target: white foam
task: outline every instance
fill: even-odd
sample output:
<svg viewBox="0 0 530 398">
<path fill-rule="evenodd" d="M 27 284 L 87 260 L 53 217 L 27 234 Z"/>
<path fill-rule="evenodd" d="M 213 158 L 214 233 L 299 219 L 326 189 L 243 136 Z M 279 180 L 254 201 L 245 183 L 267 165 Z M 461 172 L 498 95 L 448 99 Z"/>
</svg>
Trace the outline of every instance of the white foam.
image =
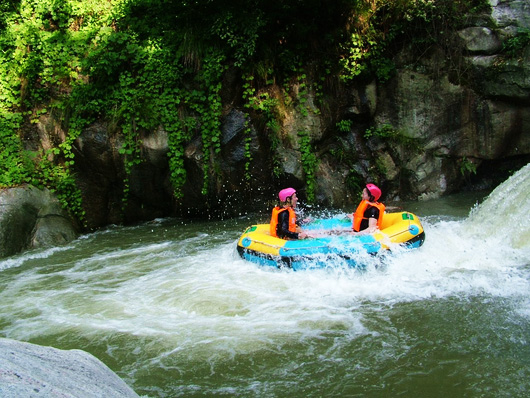
<svg viewBox="0 0 530 398">
<path fill-rule="evenodd" d="M 70 250 L 72 246 L 70 245 L 48 248 L 44 250 L 37 250 L 28 252 L 1 260 L 0 261 L 0 271 L 7 269 L 19 267 L 29 260 L 44 259 L 49 257 L 58 252 Z"/>
</svg>

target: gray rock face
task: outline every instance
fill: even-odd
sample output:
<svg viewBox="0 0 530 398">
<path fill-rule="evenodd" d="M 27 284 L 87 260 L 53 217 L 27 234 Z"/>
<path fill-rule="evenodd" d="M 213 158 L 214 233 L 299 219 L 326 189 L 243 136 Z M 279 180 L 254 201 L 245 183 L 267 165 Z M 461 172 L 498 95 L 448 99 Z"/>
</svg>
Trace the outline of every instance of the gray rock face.
<svg viewBox="0 0 530 398">
<path fill-rule="evenodd" d="M 130 398 L 139 397 L 131 388 L 104 364 L 93 356 L 81 350 L 61 350 L 8 339 L 0 338 L 0 396 L 4 398 L 39 397 L 74 398 Z"/>
<path fill-rule="evenodd" d="M 460 37 L 464 40 L 465 45 L 468 51 L 475 53 L 492 54 L 499 52 L 502 48 L 502 43 L 492 31 L 486 27 L 469 27 L 459 32 Z"/>
<path fill-rule="evenodd" d="M 447 69 L 444 56 L 435 52 L 429 57 L 424 57 L 412 69 L 406 55 L 402 53 L 396 75 L 389 84 L 380 87 L 375 120 L 377 125 L 390 124 L 422 145 L 422 151 L 406 151 L 406 156 L 401 158 L 401 168 L 408 170 L 408 191 L 414 193 L 416 197 L 436 197 L 455 190 L 463 180 L 463 169 L 468 166 L 478 167 L 485 162 L 530 155 L 530 137 L 527 133 L 530 126 L 530 45 L 520 49 L 517 55 L 503 53 L 503 42 L 530 26 L 530 3 L 526 1 L 506 0 L 502 1 L 491 1 L 492 14 L 476 20 L 476 26 L 471 26 L 457 32 L 462 41 L 463 59 L 461 72 L 467 79 L 459 79 L 446 73 L 438 73 Z M 396 180 L 387 169 L 384 181 Z M 391 153 L 393 160 L 398 157 Z"/>
<path fill-rule="evenodd" d="M 492 15 L 498 27 L 508 31 L 508 33 L 514 33 L 517 28 L 523 28 L 530 29 L 530 3 L 526 0 L 489 0 L 489 2 L 492 7 Z"/>
<path fill-rule="evenodd" d="M 498 98 L 511 99 L 517 101 L 528 101 L 530 97 L 530 47 L 525 48 L 527 49 L 522 50 L 519 58 L 515 59 L 506 59 L 497 55 L 487 56 L 473 56 L 466 59 L 474 70 L 477 77 L 480 81 L 478 88 L 485 96 Z"/>
<path fill-rule="evenodd" d="M 15 254 L 25 249 L 56 246 L 70 242 L 78 236 L 72 221 L 55 196 L 48 189 L 40 190 L 31 186 L 24 186 L 15 188 L 0 190 L 0 258 Z"/>
<path fill-rule="evenodd" d="M 472 66 L 482 83 L 479 90 L 487 97 L 497 97 L 521 101 L 528 101 L 530 97 L 530 47 L 522 48 L 519 55 L 511 58 L 501 54 L 503 42 L 521 33 L 530 29 L 530 2 L 523 0 L 489 0 L 492 7 L 491 19 L 495 26 L 496 34 L 484 26 L 470 27 L 460 32 L 460 36 L 465 40 L 468 51 L 475 53 L 466 60 Z"/>
</svg>

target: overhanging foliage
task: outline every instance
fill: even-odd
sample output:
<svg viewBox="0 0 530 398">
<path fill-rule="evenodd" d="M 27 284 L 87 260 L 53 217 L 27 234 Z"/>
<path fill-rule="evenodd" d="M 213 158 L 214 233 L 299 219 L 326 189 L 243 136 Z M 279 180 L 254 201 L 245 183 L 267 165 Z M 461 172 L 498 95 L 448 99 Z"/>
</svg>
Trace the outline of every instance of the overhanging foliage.
<svg viewBox="0 0 530 398">
<path fill-rule="evenodd" d="M 57 190 L 66 205 L 82 219 L 81 198 L 72 173 L 75 162 L 72 146 L 84 128 L 99 119 L 113 120 L 123 143 L 121 150 L 127 174 L 139 162 L 142 135 L 160 128 L 166 129 L 169 139 L 171 177 L 177 199 L 186 180 L 183 158 L 184 147 L 195 134 L 202 137 L 204 177 L 203 193 L 208 193 L 208 182 L 215 171 L 215 156 L 220 150 L 221 82 L 227 67 L 240 70 L 241 85 L 249 85 L 241 100 L 251 111 L 265 113 L 268 126 L 275 126 L 273 102 L 258 96 L 260 86 L 297 79 L 309 69 L 316 75 L 333 74 L 348 82 L 367 76 L 387 80 L 392 74 L 392 56 L 398 45 L 412 37 L 421 37 L 422 46 L 437 38 L 442 27 L 457 25 L 464 14 L 472 8 L 485 5 L 483 0 L 342 0 L 327 2 L 316 0 L 203 0 L 187 1 L 165 0 L 4 0 L 0 5 L 0 188 L 27 182 Z M 52 113 L 65 131 L 66 138 L 48 151 L 25 148 L 21 139 L 27 129 L 41 117 Z M 124 196 L 126 202 L 128 189 L 126 177 Z"/>
</svg>

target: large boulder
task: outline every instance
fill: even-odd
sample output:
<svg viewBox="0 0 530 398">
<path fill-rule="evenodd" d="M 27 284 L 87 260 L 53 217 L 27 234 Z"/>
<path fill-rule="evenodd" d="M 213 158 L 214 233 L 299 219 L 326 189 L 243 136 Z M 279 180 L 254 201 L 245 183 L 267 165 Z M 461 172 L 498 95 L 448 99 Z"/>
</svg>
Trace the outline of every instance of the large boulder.
<svg viewBox="0 0 530 398">
<path fill-rule="evenodd" d="M 76 156 L 75 169 L 75 176 L 83 197 L 83 206 L 86 212 L 86 220 L 88 228 L 95 228 L 114 223 L 118 225 L 122 220 L 122 200 L 124 188 L 123 181 L 125 177 L 123 160 L 119 152 L 121 145 L 115 134 L 110 134 L 111 128 L 106 122 L 97 122 L 82 132 L 75 142 L 76 150 L 81 156 Z"/>
<path fill-rule="evenodd" d="M 119 398 L 135 398 L 139 397 L 131 388 L 103 363 L 90 354 L 81 350 L 61 350 L 51 347 L 46 347 L 4 338 L 0 338 L 0 396 L 4 398 L 38 397 Z"/>
<path fill-rule="evenodd" d="M 33 248 L 58 246 L 72 241 L 78 236 L 75 224 L 53 193 L 46 189 L 39 189 L 32 186 L 24 186 L 0 190 L 0 258 L 16 254 L 24 250 Z"/>
<path fill-rule="evenodd" d="M 496 35 L 491 30 L 486 27 L 477 26 L 475 27 L 469 27 L 464 29 L 459 32 L 460 37 L 463 39 L 465 46 L 468 51 L 473 53 L 492 54 L 499 52 L 502 48 L 502 43 Z"/>
<path fill-rule="evenodd" d="M 521 53 L 518 58 L 507 58 L 503 55 L 471 56 L 466 59 L 475 74 L 475 79 L 478 83 L 477 88 L 484 96 L 492 98 L 507 99 L 511 101 L 524 103 L 529 101 L 530 97 L 530 46 L 528 46 L 520 51 Z"/>
<path fill-rule="evenodd" d="M 488 0 L 492 8 L 492 17 L 497 25 L 503 33 L 510 35 L 515 34 L 519 28 L 530 29 L 530 3 L 526 0 Z"/>
</svg>

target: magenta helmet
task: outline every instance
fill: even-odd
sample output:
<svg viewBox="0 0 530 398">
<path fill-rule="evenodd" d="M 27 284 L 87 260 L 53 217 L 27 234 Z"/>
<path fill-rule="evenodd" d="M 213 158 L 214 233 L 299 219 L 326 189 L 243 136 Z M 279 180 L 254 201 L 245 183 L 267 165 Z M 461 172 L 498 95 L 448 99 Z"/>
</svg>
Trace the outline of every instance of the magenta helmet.
<svg viewBox="0 0 530 398">
<path fill-rule="evenodd" d="M 287 199 L 289 197 L 296 193 L 296 190 L 292 188 L 285 188 L 279 192 L 279 197 L 280 201 L 285 202 Z"/>
<path fill-rule="evenodd" d="M 366 185 L 366 188 L 374 199 L 376 201 L 381 197 L 382 193 L 380 189 L 375 185 L 370 183 Z"/>
</svg>

